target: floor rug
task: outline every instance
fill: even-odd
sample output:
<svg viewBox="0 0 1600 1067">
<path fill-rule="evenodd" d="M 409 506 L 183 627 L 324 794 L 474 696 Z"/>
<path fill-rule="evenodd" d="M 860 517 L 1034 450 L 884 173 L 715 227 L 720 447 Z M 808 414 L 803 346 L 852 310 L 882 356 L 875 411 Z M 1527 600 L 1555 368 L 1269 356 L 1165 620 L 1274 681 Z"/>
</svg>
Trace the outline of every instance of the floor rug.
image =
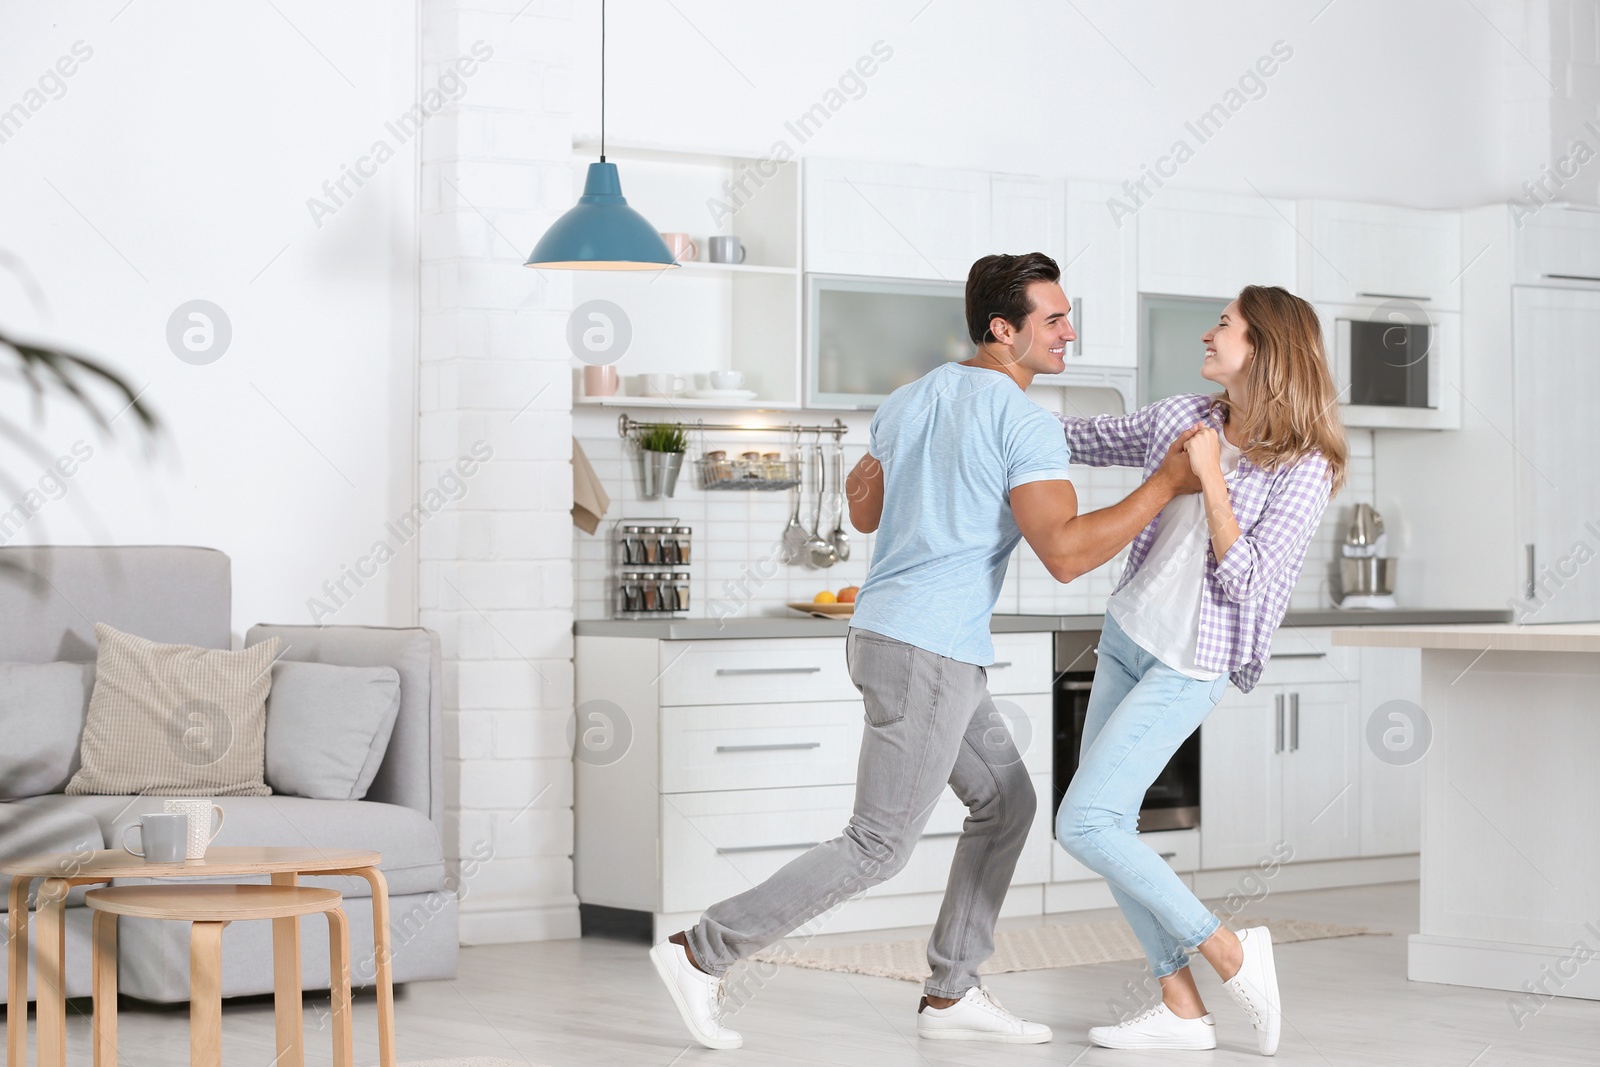
<svg viewBox="0 0 1600 1067">
<path fill-rule="evenodd" d="M 1121 918 L 1093 922 L 1004 929 L 996 932 L 996 953 L 979 969 L 982 974 L 995 974 L 1139 959 L 1144 956 L 1129 926 Z M 791 948 L 781 943 L 754 956 L 754 960 L 784 965 L 921 982 L 929 976 L 926 941 L 907 941 L 840 946 Z M 1251 924 L 1269 926 L 1274 944 L 1365 935 L 1388 935 L 1368 928 L 1298 920 L 1266 919 Z"/>
</svg>

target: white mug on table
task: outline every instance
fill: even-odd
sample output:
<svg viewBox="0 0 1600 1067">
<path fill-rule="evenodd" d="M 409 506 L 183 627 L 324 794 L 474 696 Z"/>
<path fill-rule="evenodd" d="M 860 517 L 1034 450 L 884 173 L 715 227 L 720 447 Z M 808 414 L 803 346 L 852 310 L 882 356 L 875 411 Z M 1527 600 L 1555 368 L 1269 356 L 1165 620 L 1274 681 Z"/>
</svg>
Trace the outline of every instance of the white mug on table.
<svg viewBox="0 0 1600 1067">
<path fill-rule="evenodd" d="M 184 815 L 187 819 L 186 859 L 202 859 L 209 845 L 221 831 L 225 818 L 223 809 L 206 798 L 171 798 L 164 801 L 165 813 Z"/>
</svg>

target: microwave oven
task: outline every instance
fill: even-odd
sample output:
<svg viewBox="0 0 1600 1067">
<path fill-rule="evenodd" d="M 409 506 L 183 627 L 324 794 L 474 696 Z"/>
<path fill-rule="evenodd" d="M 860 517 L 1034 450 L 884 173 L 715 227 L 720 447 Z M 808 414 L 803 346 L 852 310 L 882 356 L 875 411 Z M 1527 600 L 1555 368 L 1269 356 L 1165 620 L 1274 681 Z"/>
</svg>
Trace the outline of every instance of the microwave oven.
<svg viewBox="0 0 1600 1067">
<path fill-rule="evenodd" d="M 907 280 L 808 273 L 806 288 L 806 403 L 808 407 L 874 410 L 897 388 L 918 379 L 941 364 L 970 358 L 975 350 L 966 333 L 964 283 Z"/>
<path fill-rule="evenodd" d="M 1325 346 L 1345 425 L 1354 427 L 1440 429 L 1460 428 L 1460 330 L 1458 313 L 1430 311 L 1414 300 L 1367 305 L 1322 305 L 1318 309 L 1323 325 Z"/>
</svg>

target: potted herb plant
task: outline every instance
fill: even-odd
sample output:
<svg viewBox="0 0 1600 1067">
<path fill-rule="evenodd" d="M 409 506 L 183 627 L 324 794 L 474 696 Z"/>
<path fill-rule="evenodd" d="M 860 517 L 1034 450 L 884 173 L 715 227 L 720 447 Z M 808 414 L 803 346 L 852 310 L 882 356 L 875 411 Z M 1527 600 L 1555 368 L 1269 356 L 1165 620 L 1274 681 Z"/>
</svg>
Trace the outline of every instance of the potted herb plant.
<svg viewBox="0 0 1600 1067">
<path fill-rule="evenodd" d="M 680 473 L 686 447 L 686 434 L 681 424 L 655 424 L 643 430 L 639 438 L 643 468 L 643 496 L 647 499 L 674 496 L 676 483 Z"/>
</svg>

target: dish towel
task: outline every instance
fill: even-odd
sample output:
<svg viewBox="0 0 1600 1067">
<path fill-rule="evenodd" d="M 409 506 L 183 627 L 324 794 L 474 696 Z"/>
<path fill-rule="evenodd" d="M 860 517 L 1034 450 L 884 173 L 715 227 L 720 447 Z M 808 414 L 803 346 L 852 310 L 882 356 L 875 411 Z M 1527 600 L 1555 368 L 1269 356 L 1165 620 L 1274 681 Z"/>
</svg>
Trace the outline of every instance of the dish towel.
<svg viewBox="0 0 1600 1067">
<path fill-rule="evenodd" d="M 572 518 L 575 526 L 590 534 L 594 534 L 609 507 L 610 500 L 577 438 L 572 438 L 573 497 Z"/>
</svg>

